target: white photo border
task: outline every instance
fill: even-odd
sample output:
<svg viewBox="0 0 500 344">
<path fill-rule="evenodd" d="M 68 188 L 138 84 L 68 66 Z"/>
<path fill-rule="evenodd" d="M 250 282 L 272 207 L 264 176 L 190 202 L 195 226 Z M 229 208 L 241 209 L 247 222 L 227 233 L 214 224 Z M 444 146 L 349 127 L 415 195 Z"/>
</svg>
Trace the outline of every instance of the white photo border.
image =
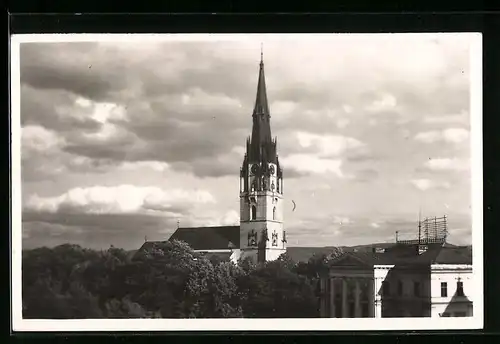
<svg viewBox="0 0 500 344">
<path fill-rule="evenodd" d="M 12 331 L 59 331 L 63 332 L 80 331 L 247 331 L 320 331 L 445 330 L 483 329 L 484 320 L 483 249 L 483 206 L 482 121 L 482 33 L 398 33 L 386 34 L 375 34 L 178 34 L 35 34 L 11 36 L 11 71 L 11 164 L 12 196 L 11 212 L 12 225 L 11 236 L 11 293 Z M 22 318 L 21 266 L 22 252 L 21 148 L 20 94 L 20 44 L 31 42 L 80 42 L 111 41 L 116 42 L 172 40 L 182 41 L 253 40 L 260 42 L 263 36 L 267 39 L 322 39 L 333 36 L 339 39 L 376 39 L 380 38 L 405 39 L 411 35 L 424 37 L 443 36 L 468 36 L 470 40 L 470 90 L 472 221 L 473 275 L 475 290 L 472 318 L 355 318 L 351 319 L 333 318 L 289 319 L 92 319 L 68 320 L 28 320 Z"/>
</svg>

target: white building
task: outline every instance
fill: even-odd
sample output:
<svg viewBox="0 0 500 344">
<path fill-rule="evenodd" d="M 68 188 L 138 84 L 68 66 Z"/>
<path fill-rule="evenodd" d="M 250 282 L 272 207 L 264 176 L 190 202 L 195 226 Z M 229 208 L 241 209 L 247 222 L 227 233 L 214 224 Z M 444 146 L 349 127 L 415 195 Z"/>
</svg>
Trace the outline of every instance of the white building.
<svg viewBox="0 0 500 344">
<path fill-rule="evenodd" d="M 229 258 L 235 262 L 239 259 L 249 257 L 255 261 L 266 261 L 275 260 L 282 254 L 286 252 L 286 235 L 283 223 L 283 171 L 280 165 L 277 153 L 277 139 L 271 136 L 270 113 L 267 97 L 263 58 L 261 53 L 256 99 L 252 117 L 252 130 L 251 135 L 246 142 L 246 152 L 240 172 L 240 226 L 195 227 L 179 228 L 172 234 L 169 240 L 180 240 L 188 243 L 193 250 L 219 256 L 223 259 Z M 156 242 L 146 242 L 140 250 L 146 249 Z"/>
<path fill-rule="evenodd" d="M 411 317 L 472 316 L 473 295 L 472 280 L 472 261 L 470 249 L 464 247 L 451 247 L 445 244 L 429 244 L 423 249 L 415 245 L 396 244 L 382 251 L 360 252 L 348 252 L 330 263 L 328 272 L 321 280 L 321 317 Z"/>
</svg>

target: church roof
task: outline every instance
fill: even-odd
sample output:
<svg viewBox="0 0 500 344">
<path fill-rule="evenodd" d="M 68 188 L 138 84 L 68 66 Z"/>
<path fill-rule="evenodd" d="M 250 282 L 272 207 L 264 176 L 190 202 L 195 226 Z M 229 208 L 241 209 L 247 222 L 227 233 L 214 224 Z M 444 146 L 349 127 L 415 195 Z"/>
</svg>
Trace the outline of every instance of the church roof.
<svg viewBox="0 0 500 344">
<path fill-rule="evenodd" d="M 215 227 L 192 227 L 178 228 L 168 240 L 178 240 L 183 241 L 190 245 L 191 248 L 195 250 L 204 250 L 227 249 L 229 248 L 238 249 L 240 245 L 240 226 L 217 226 Z"/>
</svg>

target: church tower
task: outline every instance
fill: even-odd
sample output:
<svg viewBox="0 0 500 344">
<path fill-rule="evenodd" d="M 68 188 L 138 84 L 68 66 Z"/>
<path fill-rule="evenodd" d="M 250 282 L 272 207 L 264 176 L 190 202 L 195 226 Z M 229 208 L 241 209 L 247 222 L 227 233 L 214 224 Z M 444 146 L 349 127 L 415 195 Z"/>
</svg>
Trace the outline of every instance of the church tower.
<svg viewBox="0 0 500 344">
<path fill-rule="evenodd" d="M 253 124 L 251 136 L 246 140 L 246 150 L 240 174 L 240 258 L 252 257 L 255 261 L 261 262 L 275 260 L 282 254 L 286 252 L 286 235 L 283 224 L 283 173 L 279 163 L 277 152 L 277 138 L 271 138 L 270 115 L 267 97 L 264 70 L 263 56 L 261 51 L 261 57 L 256 98 L 252 118 Z"/>
</svg>

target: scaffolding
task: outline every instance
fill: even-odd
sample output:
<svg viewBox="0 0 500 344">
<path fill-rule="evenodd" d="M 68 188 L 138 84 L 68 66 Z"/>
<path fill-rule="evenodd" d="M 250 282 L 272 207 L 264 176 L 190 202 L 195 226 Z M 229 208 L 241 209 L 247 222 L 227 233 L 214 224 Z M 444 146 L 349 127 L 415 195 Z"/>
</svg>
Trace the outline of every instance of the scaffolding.
<svg viewBox="0 0 500 344">
<path fill-rule="evenodd" d="M 418 235 L 416 239 L 404 240 L 399 239 L 398 235 L 396 235 L 396 242 L 402 244 L 424 244 L 441 243 L 445 243 L 447 238 L 448 230 L 447 219 L 446 215 L 441 217 L 427 218 L 418 221 Z"/>
</svg>

